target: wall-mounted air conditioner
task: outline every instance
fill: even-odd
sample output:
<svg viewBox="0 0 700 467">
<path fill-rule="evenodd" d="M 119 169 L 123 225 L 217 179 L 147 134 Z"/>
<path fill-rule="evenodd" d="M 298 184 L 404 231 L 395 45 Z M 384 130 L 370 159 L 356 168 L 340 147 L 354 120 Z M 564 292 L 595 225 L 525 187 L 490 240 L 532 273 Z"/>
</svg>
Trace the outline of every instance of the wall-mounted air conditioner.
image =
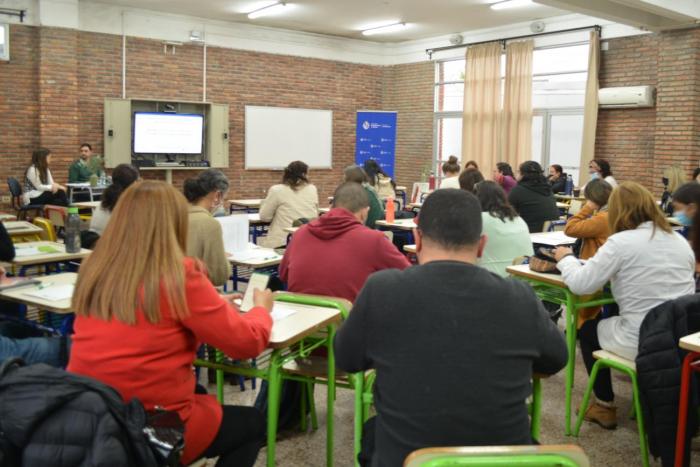
<svg viewBox="0 0 700 467">
<path fill-rule="evenodd" d="M 656 91 L 654 86 L 617 87 L 603 88 L 599 89 L 599 104 L 601 108 L 635 108 L 654 107 L 655 103 Z"/>
</svg>

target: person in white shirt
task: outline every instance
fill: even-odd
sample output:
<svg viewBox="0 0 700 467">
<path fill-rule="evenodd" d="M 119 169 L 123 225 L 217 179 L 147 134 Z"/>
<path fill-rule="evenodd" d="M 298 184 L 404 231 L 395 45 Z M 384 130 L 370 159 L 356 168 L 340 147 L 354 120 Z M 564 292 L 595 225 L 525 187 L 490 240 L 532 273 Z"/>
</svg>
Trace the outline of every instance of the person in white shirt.
<svg viewBox="0 0 700 467">
<path fill-rule="evenodd" d="M 298 219 L 312 220 L 318 217 L 319 202 L 317 188 L 307 179 L 308 165 L 301 161 L 293 161 L 285 168 L 282 183 L 272 186 L 269 190 L 266 198 L 262 201 L 259 212 L 262 221 L 271 222 L 267 235 L 259 238 L 258 245 L 272 249 L 286 245 L 287 235 L 284 229 L 292 226 L 293 222 Z"/>
<path fill-rule="evenodd" d="M 66 187 L 54 182 L 49 166 L 52 158 L 50 150 L 45 148 L 36 149 L 32 154 L 32 163 L 27 169 L 25 173 L 23 196 L 24 204 L 68 206 L 66 191 Z"/>
<path fill-rule="evenodd" d="M 474 192 L 479 200 L 482 211 L 482 233 L 487 237 L 487 242 L 481 257 L 478 262 L 480 266 L 502 277 L 508 277 L 506 267 L 512 264 L 515 258 L 523 256 L 530 256 L 534 254 L 532 243 L 528 227 L 525 222 L 508 202 L 504 190 L 494 181 L 483 181 L 475 184 Z"/>
<path fill-rule="evenodd" d="M 614 189 L 619 185 L 613 176 L 609 162 L 603 159 L 594 159 L 589 162 L 589 173 L 591 179 L 602 179 L 609 183 Z"/>
<path fill-rule="evenodd" d="M 695 260 L 693 252 L 685 239 L 673 231 L 650 192 L 636 182 L 625 182 L 613 191 L 609 199 L 608 221 L 612 235 L 584 265 L 574 256 L 571 249 L 562 247 L 556 249 L 555 254 L 564 282 L 573 293 L 579 295 L 594 293 L 610 282 L 611 291 L 619 308 L 619 316 L 586 321 L 579 331 L 582 355 L 589 375 L 595 361 L 592 355 L 595 350 L 603 349 L 634 361 L 637 354 L 640 327 L 647 313 L 662 303 L 695 292 L 694 280 Z M 593 388 L 597 399 L 586 411 L 585 418 L 609 430 L 616 427 L 616 412 L 609 370 L 600 370 Z"/>
<path fill-rule="evenodd" d="M 442 165 L 442 170 L 444 177 L 441 182 L 439 188 L 451 188 L 458 189 L 460 188 L 459 183 L 460 165 L 457 157 L 453 155 L 449 156 L 449 160 Z"/>
<path fill-rule="evenodd" d="M 121 194 L 132 184 L 140 178 L 139 170 L 134 166 L 130 164 L 120 164 L 112 171 L 112 184 L 106 188 L 102 195 L 100 205 L 94 209 L 90 223 L 89 230 L 101 236 L 106 227 L 112 212 Z"/>
</svg>

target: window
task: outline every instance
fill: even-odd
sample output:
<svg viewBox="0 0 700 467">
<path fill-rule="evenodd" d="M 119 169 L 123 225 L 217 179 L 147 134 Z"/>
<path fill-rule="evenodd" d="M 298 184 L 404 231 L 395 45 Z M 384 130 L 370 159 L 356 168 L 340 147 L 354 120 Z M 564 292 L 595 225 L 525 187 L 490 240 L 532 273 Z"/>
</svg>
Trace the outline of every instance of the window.
<svg viewBox="0 0 700 467">
<path fill-rule="evenodd" d="M 587 74 L 589 44 L 583 44 L 536 48 L 533 53 L 533 84 L 532 159 L 538 161 L 547 172 L 550 164 L 560 164 L 568 174 L 573 175 L 575 185 L 578 180 L 580 150 L 583 130 L 583 111 Z M 435 80 L 434 153 L 433 167 L 437 177 L 441 177 L 440 166 L 452 154 L 461 159 L 461 129 L 464 93 L 465 59 L 436 62 Z M 505 53 L 502 57 L 502 76 L 505 76 Z"/>
<path fill-rule="evenodd" d="M 7 24 L 0 23 L 0 60 L 4 60 L 9 61 L 9 25 Z"/>
</svg>

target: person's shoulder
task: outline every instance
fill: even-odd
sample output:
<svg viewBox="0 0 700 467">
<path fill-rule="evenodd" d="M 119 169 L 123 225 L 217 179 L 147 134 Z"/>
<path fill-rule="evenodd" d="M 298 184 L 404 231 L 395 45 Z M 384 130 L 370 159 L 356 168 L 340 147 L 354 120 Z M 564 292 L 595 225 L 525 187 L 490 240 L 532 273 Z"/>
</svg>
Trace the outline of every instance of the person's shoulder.
<svg viewBox="0 0 700 467">
<path fill-rule="evenodd" d="M 366 282 L 365 287 L 377 287 L 391 291 L 392 291 L 394 287 L 404 288 L 406 281 L 411 275 L 409 271 L 415 268 L 409 268 L 404 270 L 392 269 L 387 269 L 376 272 L 370 275 Z"/>
</svg>

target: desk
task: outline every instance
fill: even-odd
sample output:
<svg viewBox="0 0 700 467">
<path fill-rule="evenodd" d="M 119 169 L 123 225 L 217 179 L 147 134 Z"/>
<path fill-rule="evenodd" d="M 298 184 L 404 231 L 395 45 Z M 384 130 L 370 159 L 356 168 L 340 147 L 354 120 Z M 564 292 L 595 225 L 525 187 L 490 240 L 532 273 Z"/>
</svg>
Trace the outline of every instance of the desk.
<svg viewBox="0 0 700 467">
<path fill-rule="evenodd" d="M 31 285 L 16 287 L 0 292 L 0 298 L 6 300 L 40 308 L 40 309 L 59 314 L 65 314 L 72 313 L 71 304 L 71 298 L 57 301 L 51 301 L 30 295 L 27 293 L 38 289 L 38 285 L 32 283 Z M 75 284 L 77 280 L 78 274 L 74 272 L 68 272 L 34 278 L 40 281 L 44 286 L 53 285 Z"/>
<path fill-rule="evenodd" d="M 574 384 L 574 375 L 576 350 L 577 318 L 577 313 L 580 308 L 599 306 L 615 302 L 610 294 L 601 294 L 600 298 L 586 301 L 571 292 L 558 274 L 540 273 L 531 271 L 528 265 L 507 266 L 506 271 L 514 277 L 529 282 L 540 299 L 564 305 L 566 309 L 566 336 L 568 355 L 568 361 L 566 367 L 565 403 L 565 435 L 571 435 L 571 407 L 572 391 Z"/>
<path fill-rule="evenodd" d="M 400 194 L 402 198 L 402 206 L 406 206 L 407 198 L 406 192 L 407 188 L 406 186 L 401 186 L 397 185 L 395 188 L 395 192 L 398 194 L 396 195 Z"/>
<path fill-rule="evenodd" d="M 68 183 L 66 184 L 68 191 L 68 200 L 69 204 L 72 204 L 74 191 L 88 191 L 90 197 L 90 201 L 95 201 L 94 198 L 95 195 L 100 195 L 107 187 L 107 185 L 99 185 L 91 186 L 89 182 L 82 183 Z"/>
<path fill-rule="evenodd" d="M 58 263 L 83 259 L 90 255 L 91 250 L 83 249 L 77 253 L 66 253 L 64 245 L 60 243 L 47 241 L 39 241 L 37 242 L 28 242 L 20 244 L 15 248 L 16 252 L 24 248 L 30 248 L 34 247 L 42 249 L 51 249 L 56 250 L 49 252 L 43 251 L 27 256 L 17 255 L 10 264 L 22 268 L 29 266 L 54 263 Z"/>
<path fill-rule="evenodd" d="M 230 212 L 232 213 L 237 210 L 241 210 L 250 213 L 258 211 L 260 207 L 263 200 L 261 199 L 236 199 L 232 200 L 229 200 L 230 206 Z"/>
<path fill-rule="evenodd" d="M 329 212 L 331 208 L 330 207 L 326 207 L 324 208 L 319 208 L 319 214 L 324 214 Z"/>
<path fill-rule="evenodd" d="M 9 221 L 3 222 L 8 234 L 13 242 L 14 243 L 33 241 L 41 241 L 41 234 L 43 233 L 43 229 L 27 221 Z"/>
<path fill-rule="evenodd" d="M 265 221 L 261 220 L 259 213 L 248 213 L 249 229 L 250 235 L 253 243 L 256 243 L 258 237 L 265 235 L 267 231 L 267 227 L 270 223 L 269 221 Z"/>
<path fill-rule="evenodd" d="M 333 341 L 336 326 L 342 319 L 341 310 L 336 302 L 327 299 L 308 297 L 298 297 L 294 294 L 279 294 L 275 295 L 275 303 L 286 302 L 284 306 L 295 310 L 294 314 L 283 319 L 274 321 L 268 347 L 271 352 L 264 353 L 256 359 L 256 367 L 240 366 L 234 363 L 228 364 L 221 363 L 223 355 L 217 351 L 218 362 L 214 363 L 201 359 L 194 361 L 197 366 L 217 369 L 217 395 L 223 403 L 223 372 L 268 379 L 267 444 L 267 466 L 275 466 L 275 456 L 280 395 L 283 377 L 282 366 L 299 358 L 307 358 L 315 348 L 325 347 L 327 351 L 327 374 L 328 380 L 327 417 L 326 466 L 333 466 L 333 414 L 335 394 L 335 361 L 333 347 Z M 291 303 L 292 299 L 303 303 Z M 306 339 L 313 335 L 315 339 Z"/>
<path fill-rule="evenodd" d="M 562 209 L 567 209 L 569 208 L 569 204 L 561 202 L 556 202 L 556 204 L 557 208 Z"/>
<path fill-rule="evenodd" d="M 417 250 L 416 251 L 416 246 L 415 244 L 412 244 L 408 245 L 404 245 L 403 248 L 405 252 L 413 254 L 416 254 Z"/>
<path fill-rule="evenodd" d="M 81 209 L 95 209 L 99 207 L 101 203 L 101 201 L 88 201 L 84 202 L 76 202 L 71 204 L 72 207 L 77 207 Z"/>
<path fill-rule="evenodd" d="M 567 245 L 573 245 L 577 239 L 566 235 L 561 231 L 555 231 L 551 232 L 545 232 L 531 233 L 530 237 L 533 244 L 537 244 L 550 246 Z"/>
<path fill-rule="evenodd" d="M 415 228 L 418 228 L 413 219 L 396 219 L 395 221 L 390 223 L 385 220 L 377 220 L 375 224 L 378 226 L 393 230 L 411 231 Z"/>
<path fill-rule="evenodd" d="M 276 273 L 276 269 L 282 260 L 282 255 L 280 255 L 272 249 L 259 247 L 253 248 L 261 254 L 252 257 L 244 253 L 234 254 L 228 258 L 229 262 L 232 266 L 232 277 L 234 291 L 238 289 L 238 282 L 246 282 L 247 278 L 239 275 L 239 266 L 253 270 L 267 270 L 272 274 Z"/>
<path fill-rule="evenodd" d="M 17 219 L 16 215 L 8 214 L 2 213 L 4 214 L 0 214 L 0 222 L 2 222 L 13 221 Z"/>
<path fill-rule="evenodd" d="M 683 361 L 682 366 L 679 405 L 674 467 L 683 467 L 687 424 L 687 417 L 691 386 L 691 372 L 700 372 L 700 332 L 683 337 L 679 341 L 679 347 L 688 351 Z"/>
<path fill-rule="evenodd" d="M 570 203 L 573 200 L 581 201 L 581 202 L 585 203 L 586 201 L 585 197 L 581 196 L 575 196 L 559 194 L 554 194 L 555 199 Z"/>
<path fill-rule="evenodd" d="M 410 203 L 406 206 L 410 209 L 413 210 L 420 210 L 422 207 L 423 202 L 417 202 L 413 203 Z"/>
</svg>

